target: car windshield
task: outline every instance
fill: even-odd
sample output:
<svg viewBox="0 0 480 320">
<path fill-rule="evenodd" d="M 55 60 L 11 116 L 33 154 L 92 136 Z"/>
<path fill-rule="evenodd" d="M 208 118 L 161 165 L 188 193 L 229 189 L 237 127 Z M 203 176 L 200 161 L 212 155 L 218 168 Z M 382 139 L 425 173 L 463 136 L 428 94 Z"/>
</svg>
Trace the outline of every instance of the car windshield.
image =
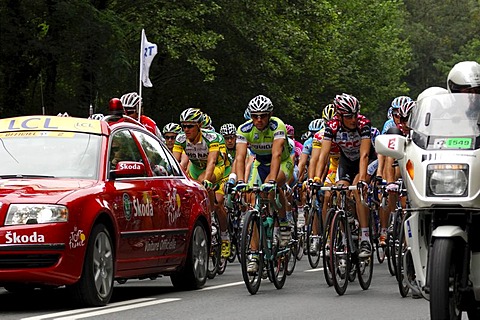
<svg viewBox="0 0 480 320">
<path fill-rule="evenodd" d="M 0 157 L 1 161 L 0 172 L 0 178 L 23 177 L 50 177 L 67 178 L 90 179 L 98 179 L 99 165 L 99 159 L 101 147 L 101 136 L 92 134 L 68 132 L 43 132 L 35 131 L 27 132 L 23 131 L 21 132 L 14 132 L 0 133 Z"/>
<path fill-rule="evenodd" d="M 427 136 L 458 137 L 472 136 L 476 137 L 480 135 L 479 125 L 480 105 L 480 94 L 441 94 L 424 98 L 418 101 L 416 106 L 410 118 L 409 127 L 415 132 Z"/>
</svg>

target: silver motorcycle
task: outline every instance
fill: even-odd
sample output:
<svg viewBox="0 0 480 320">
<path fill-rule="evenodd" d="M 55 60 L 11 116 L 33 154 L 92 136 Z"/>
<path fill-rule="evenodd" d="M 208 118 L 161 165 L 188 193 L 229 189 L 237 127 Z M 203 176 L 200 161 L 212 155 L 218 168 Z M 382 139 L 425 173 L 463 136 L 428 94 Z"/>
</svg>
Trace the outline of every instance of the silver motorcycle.
<svg viewBox="0 0 480 320">
<path fill-rule="evenodd" d="M 399 166 L 407 188 L 410 205 L 404 220 L 404 249 L 401 254 L 403 265 L 403 275 L 410 287 L 429 301 L 431 319 L 461 319 L 462 312 L 467 312 L 469 319 L 480 319 L 480 112 L 480 94 L 443 94 L 424 98 L 418 101 L 409 121 L 410 132 L 407 137 L 395 134 L 377 136 L 375 146 L 378 153 L 398 159 Z"/>
</svg>

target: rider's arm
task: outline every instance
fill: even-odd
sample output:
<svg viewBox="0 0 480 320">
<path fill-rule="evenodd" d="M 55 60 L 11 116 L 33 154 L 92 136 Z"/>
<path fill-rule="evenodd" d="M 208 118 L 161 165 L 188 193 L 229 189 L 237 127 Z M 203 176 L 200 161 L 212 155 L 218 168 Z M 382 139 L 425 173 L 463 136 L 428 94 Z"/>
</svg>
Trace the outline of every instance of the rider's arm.
<svg viewBox="0 0 480 320">
<path fill-rule="evenodd" d="M 395 169 L 393 166 L 395 159 L 390 157 L 385 157 L 385 180 L 390 183 L 395 181 Z"/>
<path fill-rule="evenodd" d="M 236 151 L 234 163 L 235 163 L 235 172 L 237 175 L 237 179 L 242 180 L 244 179 L 245 173 L 245 160 L 247 153 L 247 143 L 238 143 L 237 141 L 236 147 Z"/>
<path fill-rule="evenodd" d="M 220 181 L 216 181 L 214 174 L 215 164 L 216 166 L 217 159 L 219 156 L 219 150 L 215 151 L 209 151 L 209 153 L 207 159 L 207 163 L 205 171 L 205 179 L 211 182 L 218 182 Z"/>
<path fill-rule="evenodd" d="M 361 140 L 360 148 L 359 153 L 360 151 L 359 168 L 359 180 L 363 181 L 367 181 L 367 169 L 368 165 L 371 142 L 370 138 L 365 138 Z"/>
<path fill-rule="evenodd" d="M 298 167 L 299 171 L 298 180 L 300 182 L 304 180 L 303 178 L 304 174 L 304 173 L 309 156 L 308 154 L 304 153 L 302 153 L 299 160 Z"/>
<path fill-rule="evenodd" d="M 332 141 L 330 140 L 323 140 L 321 149 L 318 161 L 318 163 L 314 169 L 315 171 L 314 177 L 323 177 L 327 168 L 327 164 L 332 143 Z"/>
<path fill-rule="evenodd" d="M 270 172 L 266 178 L 265 181 L 267 182 L 273 180 L 277 181 L 276 180 L 280 170 L 281 158 L 286 139 L 276 139 L 273 141 L 272 150 L 272 157 L 270 167 Z"/>
</svg>

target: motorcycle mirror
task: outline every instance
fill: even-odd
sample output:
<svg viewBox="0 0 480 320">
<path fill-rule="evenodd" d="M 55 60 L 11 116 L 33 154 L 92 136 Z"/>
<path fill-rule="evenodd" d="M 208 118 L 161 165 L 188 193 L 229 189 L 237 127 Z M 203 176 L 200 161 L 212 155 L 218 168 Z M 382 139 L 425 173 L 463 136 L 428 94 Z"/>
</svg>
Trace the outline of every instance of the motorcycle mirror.
<svg viewBox="0 0 480 320">
<path fill-rule="evenodd" d="M 404 152 L 406 140 L 406 137 L 396 134 L 383 134 L 385 135 L 380 135 L 376 137 L 375 142 L 375 148 L 376 152 L 382 155 L 396 159 L 402 159 L 404 156 Z"/>
</svg>

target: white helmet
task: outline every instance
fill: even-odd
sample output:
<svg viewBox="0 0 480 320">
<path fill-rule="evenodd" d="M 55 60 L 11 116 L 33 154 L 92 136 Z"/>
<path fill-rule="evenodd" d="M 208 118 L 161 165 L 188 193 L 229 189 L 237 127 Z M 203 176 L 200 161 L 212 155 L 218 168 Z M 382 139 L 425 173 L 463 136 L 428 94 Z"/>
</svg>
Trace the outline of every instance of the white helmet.
<svg viewBox="0 0 480 320">
<path fill-rule="evenodd" d="M 470 89 L 472 93 L 480 93 L 480 64 L 474 61 L 464 61 L 456 64 L 450 71 L 447 78 L 447 88 L 450 93 L 455 93 L 462 92 L 462 90 Z"/>
<path fill-rule="evenodd" d="M 433 86 L 435 87 L 430 87 L 421 92 L 418 96 L 416 101 L 418 101 L 426 97 L 436 95 L 449 93 L 447 89 L 439 87 Z"/>
<path fill-rule="evenodd" d="M 88 117 L 88 119 L 97 120 L 103 120 L 104 116 L 103 114 L 99 113 L 95 114 L 93 114 Z"/>
<path fill-rule="evenodd" d="M 130 93 L 124 94 L 120 99 L 124 108 L 127 113 L 130 113 L 136 111 L 138 112 L 141 102 L 141 98 L 136 92 L 132 92 Z"/>
<path fill-rule="evenodd" d="M 271 101 L 268 97 L 262 95 L 258 95 L 251 100 L 248 105 L 248 108 L 250 112 L 250 114 L 257 113 L 269 113 L 273 111 L 273 105 Z"/>
</svg>

